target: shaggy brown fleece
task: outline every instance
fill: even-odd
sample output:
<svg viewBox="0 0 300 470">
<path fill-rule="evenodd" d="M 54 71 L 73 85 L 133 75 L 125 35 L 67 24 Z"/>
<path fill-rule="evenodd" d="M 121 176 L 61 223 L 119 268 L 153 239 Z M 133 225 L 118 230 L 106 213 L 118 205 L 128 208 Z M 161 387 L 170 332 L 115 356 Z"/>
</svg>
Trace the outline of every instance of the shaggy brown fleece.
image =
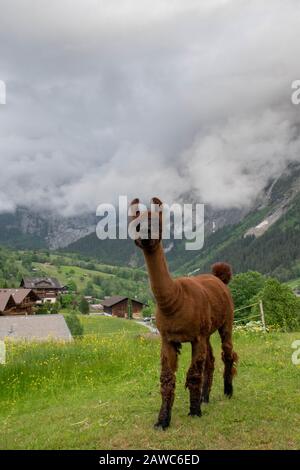
<svg viewBox="0 0 300 470">
<path fill-rule="evenodd" d="M 192 347 L 192 361 L 186 377 L 186 385 L 190 393 L 190 416 L 201 416 L 201 401 L 208 402 L 213 379 L 214 365 L 214 358 L 209 336 L 218 330 L 222 343 L 222 357 L 224 364 L 224 394 L 231 398 L 233 392 L 232 381 L 235 371 L 237 356 L 233 350 L 232 339 L 232 328 L 234 311 L 232 298 L 227 286 L 232 276 L 231 266 L 226 263 L 217 263 L 212 266 L 212 274 L 205 274 L 192 277 L 184 277 L 173 279 L 169 273 L 161 241 L 162 225 L 162 211 L 154 212 L 148 211 L 142 215 L 138 210 L 139 199 L 132 201 L 133 219 L 146 217 L 151 228 L 151 219 L 159 216 L 159 236 L 153 238 L 149 228 L 149 239 L 138 238 L 135 242 L 143 251 L 149 275 L 152 291 L 157 302 L 156 315 L 157 327 L 161 335 L 161 374 L 160 378 L 162 402 L 156 426 L 165 429 L 170 425 L 172 405 L 174 401 L 177 364 L 178 353 L 183 342 L 190 342 Z M 160 208 L 162 204 L 158 198 L 153 198 L 151 202 Z"/>
</svg>

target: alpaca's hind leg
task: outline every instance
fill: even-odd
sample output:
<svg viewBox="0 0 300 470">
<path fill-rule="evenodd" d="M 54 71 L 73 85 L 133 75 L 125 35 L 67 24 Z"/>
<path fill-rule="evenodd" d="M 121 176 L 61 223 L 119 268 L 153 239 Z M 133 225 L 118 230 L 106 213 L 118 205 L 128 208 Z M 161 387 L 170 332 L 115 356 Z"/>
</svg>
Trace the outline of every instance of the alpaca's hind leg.
<svg viewBox="0 0 300 470">
<path fill-rule="evenodd" d="M 204 380 L 202 396 L 203 402 L 208 403 L 213 380 L 214 366 L 215 359 L 214 357 L 212 348 L 209 339 L 207 341 L 207 349 L 205 365 L 204 374 Z"/>
<path fill-rule="evenodd" d="M 186 388 L 188 388 L 190 393 L 190 411 L 189 415 L 194 416 L 201 416 L 201 400 L 204 377 L 204 370 L 206 355 L 206 351 L 207 347 L 206 338 L 198 337 L 196 340 L 192 342 L 192 362 L 187 374 L 186 381 Z"/>
<path fill-rule="evenodd" d="M 161 427 L 163 430 L 169 426 L 171 418 L 171 412 L 174 400 L 175 392 L 175 388 L 176 378 L 175 374 L 177 367 L 177 359 L 180 348 L 180 343 L 168 342 L 163 340 L 162 344 L 161 353 L 161 374 L 160 378 L 161 386 L 161 393 L 162 401 L 161 408 L 159 414 L 157 424 L 156 422 L 155 427 Z"/>
<path fill-rule="evenodd" d="M 232 396 L 233 392 L 232 380 L 236 372 L 236 365 L 238 358 L 237 354 L 233 351 L 232 338 L 232 325 L 224 325 L 219 331 L 222 343 L 222 359 L 224 363 L 224 394 L 230 398 Z"/>
</svg>

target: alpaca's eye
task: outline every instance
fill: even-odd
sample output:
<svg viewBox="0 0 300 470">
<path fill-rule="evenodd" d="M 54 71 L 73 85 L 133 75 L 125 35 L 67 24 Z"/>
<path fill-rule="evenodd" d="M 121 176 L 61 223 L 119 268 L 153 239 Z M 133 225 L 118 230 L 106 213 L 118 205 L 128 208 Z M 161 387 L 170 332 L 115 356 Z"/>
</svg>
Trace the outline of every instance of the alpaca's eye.
<svg viewBox="0 0 300 470">
<path fill-rule="evenodd" d="M 140 225 L 139 223 L 136 227 L 136 232 L 140 232 Z"/>
</svg>

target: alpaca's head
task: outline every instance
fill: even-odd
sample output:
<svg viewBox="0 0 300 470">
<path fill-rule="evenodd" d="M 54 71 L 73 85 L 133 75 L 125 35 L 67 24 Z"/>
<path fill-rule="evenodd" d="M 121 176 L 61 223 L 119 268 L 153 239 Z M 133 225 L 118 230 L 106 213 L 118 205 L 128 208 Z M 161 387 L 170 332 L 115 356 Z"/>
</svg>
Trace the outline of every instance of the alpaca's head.
<svg viewBox="0 0 300 470">
<path fill-rule="evenodd" d="M 145 251 L 153 252 L 160 243 L 162 238 L 162 203 L 159 198 L 154 197 L 151 201 L 151 210 L 140 210 L 140 202 L 137 198 L 132 201 L 130 207 L 130 221 L 133 222 L 132 227 L 132 233 L 136 232 L 135 241 L 136 245 Z"/>
</svg>

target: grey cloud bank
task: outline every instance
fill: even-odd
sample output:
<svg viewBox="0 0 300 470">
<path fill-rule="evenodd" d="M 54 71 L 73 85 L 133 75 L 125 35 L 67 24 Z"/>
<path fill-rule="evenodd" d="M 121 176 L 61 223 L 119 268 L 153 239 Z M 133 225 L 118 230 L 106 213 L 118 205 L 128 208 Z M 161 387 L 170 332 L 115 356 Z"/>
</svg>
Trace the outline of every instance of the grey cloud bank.
<svg viewBox="0 0 300 470">
<path fill-rule="evenodd" d="M 52 209 L 66 215 L 94 211 L 100 202 L 116 202 L 119 194 L 149 198 L 156 194 L 170 203 L 183 194 L 193 192 L 199 201 L 221 207 L 241 207 L 249 204 L 270 178 L 278 176 L 291 161 L 300 161 L 299 108 L 291 104 L 291 83 L 299 77 L 298 59 L 300 54 L 300 3 L 295 0 L 265 2 L 257 1 L 152 1 L 40 0 L 0 0 L 0 79 L 7 83 L 6 105 L 0 107 L 0 211 L 12 211 L 18 205 L 39 209 Z"/>
</svg>

